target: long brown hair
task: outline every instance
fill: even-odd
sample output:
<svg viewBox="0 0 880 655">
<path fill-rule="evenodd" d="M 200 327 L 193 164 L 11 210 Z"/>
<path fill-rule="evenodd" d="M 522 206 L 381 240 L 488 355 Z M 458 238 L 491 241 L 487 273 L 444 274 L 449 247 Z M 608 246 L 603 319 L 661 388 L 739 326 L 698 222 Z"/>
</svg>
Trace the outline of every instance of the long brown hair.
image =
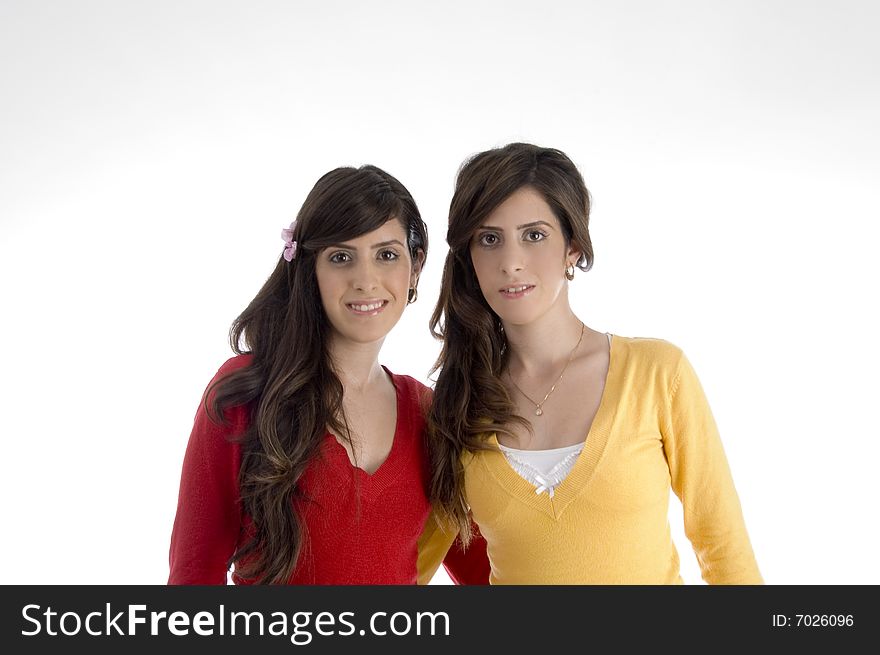
<svg viewBox="0 0 880 655">
<path fill-rule="evenodd" d="M 280 257 L 275 269 L 248 307 L 235 319 L 230 330 L 230 343 L 235 354 L 252 353 L 250 364 L 218 380 L 205 394 L 205 407 L 212 419 L 221 422 L 226 407 L 247 406 L 250 419 L 246 433 L 239 438 L 242 453 L 239 483 L 242 510 L 253 523 L 252 537 L 240 546 L 228 561 L 238 576 L 260 583 L 287 583 L 297 563 L 303 539 L 303 526 L 292 500 L 304 497 L 298 483 L 330 425 L 336 434 L 349 435 L 342 405 L 343 387 L 330 362 L 328 350 L 330 324 L 320 298 L 315 268 L 317 255 L 324 247 L 358 237 L 396 217 L 403 225 L 413 262 L 426 255 L 428 246 L 427 228 L 411 195 L 398 180 L 376 166 L 342 167 L 328 172 L 317 181 L 297 215 L 293 238 L 298 243 L 295 258 L 289 262 Z"/>
<path fill-rule="evenodd" d="M 431 372 L 439 371 L 434 391 L 428 429 L 431 463 L 430 499 L 442 516 L 457 527 L 465 545 L 470 537 L 468 507 L 464 494 L 464 474 L 462 456 L 465 452 L 486 449 L 485 437 L 492 432 L 509 434 L 515 423 L 529 429 L 528 421 L 515 414 L 515 406 L 499 376 L 506 369 L 509 352 L 501 321 L 484 298 L 475 273 L 470 253 L 471 238 L 488 215 L 518 189 L 528 186 L 540 193 L 558 220 L 567 245 L 572 244 L 581 254 L 576 265 L 586 272 L 593 264 L 593 252 L 588 229 L 590 197 L 582 176 L 572 161 L 561 151 L 525 143 L 512 143 L 503 147 L 481 152 L 466 160 L 459 170 L 450 207 L 447 240 L 449 248 L 443 271 L 440 296 L 430 321 L 431 333 L 443 342 L 441 352 Z"/>
</svg>

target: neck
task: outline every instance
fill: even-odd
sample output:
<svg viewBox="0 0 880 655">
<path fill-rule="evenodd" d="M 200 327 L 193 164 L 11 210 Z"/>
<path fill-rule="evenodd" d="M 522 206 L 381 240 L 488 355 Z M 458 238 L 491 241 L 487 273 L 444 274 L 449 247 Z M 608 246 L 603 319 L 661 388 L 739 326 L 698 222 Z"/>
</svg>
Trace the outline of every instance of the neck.
<svg viewBox="0 0 880 655">
<path fill-rule="evenodd" d="M 581 335 L 584 326 L 566 302 L 533 322 L 523 325 L 504 325 L 510 353 L 508 369 L 523 373 L 530 377 L 540 377 L 558 372 L 558 367 L 568 360 Z"/>
<path fill-rule="evenodd" d="M 378 361 L 378 355 L 384 339 L 368 343 L 356 343 L 335 337 L 331 339 L 329 346 L 329 353 L 334 371 L 342 383 L 345 393 L 356 392 L 363 392 L 377 382 L 385 380 L 386 375 Z"/>
</svg>

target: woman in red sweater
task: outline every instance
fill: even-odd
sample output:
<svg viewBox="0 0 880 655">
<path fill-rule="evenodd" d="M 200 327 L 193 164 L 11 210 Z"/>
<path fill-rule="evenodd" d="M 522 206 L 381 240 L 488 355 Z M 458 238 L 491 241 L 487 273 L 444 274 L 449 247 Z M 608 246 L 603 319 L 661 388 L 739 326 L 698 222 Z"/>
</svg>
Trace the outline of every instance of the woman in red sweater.
<svg viewBox="0 0 880 655">
<path fill-rule="evenodd" d="M 283 231 L 284 249 L 272 274 L 231 328 L 230 339 L 235 356 L 224 363 L 208 386 L 196 415 L 183 464 L 177 512 L 171 539 L 169 584 L 226 584 L 229 569 L 234 583 L 349 584 L 414 584 L 418 579 L 419 540 L 431 509 L 425 494 L 427 475 L 423 430 L 430 390 L 409 376 L 393 374 L 377 362 L 381 344 L 408 304 L 416 300 L 418 281 L 428 247 L 427 229 L 409 192 L 397 179 L 376 167 L 335 168 L 317 181 L 290 228 Z M 484 555 L 475 550 L 467 559 L 452 551 L 446 565 L 458 568 L 457 580 L 483 581 L 489 575 Z"/>
</svg>

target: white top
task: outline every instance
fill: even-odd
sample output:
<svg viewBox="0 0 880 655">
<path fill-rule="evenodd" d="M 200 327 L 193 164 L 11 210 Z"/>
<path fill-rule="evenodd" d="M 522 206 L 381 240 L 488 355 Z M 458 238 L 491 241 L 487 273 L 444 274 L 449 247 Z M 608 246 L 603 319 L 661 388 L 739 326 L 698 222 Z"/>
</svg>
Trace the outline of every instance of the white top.
<svg viewBox="0 0 880 655">
<path fill-rule="evenodd" d="M 535 493 L 540 494 L 546 491 L 552 499 L 555 489 L 565 478 L 569 474 L 585 444 L 580 443 L 560 448 L 541 450 L 524 450 L 512 448 L 499 444 L 500 449 L 513 469 L 523 478 L 536 487 Z"/>
</svg>

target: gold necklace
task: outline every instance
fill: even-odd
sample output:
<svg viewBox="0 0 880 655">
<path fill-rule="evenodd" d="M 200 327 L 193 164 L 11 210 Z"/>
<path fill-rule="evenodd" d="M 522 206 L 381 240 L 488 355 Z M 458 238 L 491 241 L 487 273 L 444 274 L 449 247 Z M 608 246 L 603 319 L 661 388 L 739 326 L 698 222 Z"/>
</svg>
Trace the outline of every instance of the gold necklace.
<svg viewBox="0 0 880 655">
<path fill-rule="evenodd" d="M 565 365 L 556 381 L 541 401 L 540 403 L 537 403 L 531 398 L 515 383 L 509 370 L 507 371 L 509 380 L 517 390 L 528 400 L 535 405 L 535 416 L 543 416 L 543 411 L 542 406 L 553 392 L 562 378 L 568 366 L 571 362 L 582 340 L 585 330 L 585 326 L 582 322 L 582 326 L 579 338 L 575 346 L 572 350 Z"/>
</svg>

